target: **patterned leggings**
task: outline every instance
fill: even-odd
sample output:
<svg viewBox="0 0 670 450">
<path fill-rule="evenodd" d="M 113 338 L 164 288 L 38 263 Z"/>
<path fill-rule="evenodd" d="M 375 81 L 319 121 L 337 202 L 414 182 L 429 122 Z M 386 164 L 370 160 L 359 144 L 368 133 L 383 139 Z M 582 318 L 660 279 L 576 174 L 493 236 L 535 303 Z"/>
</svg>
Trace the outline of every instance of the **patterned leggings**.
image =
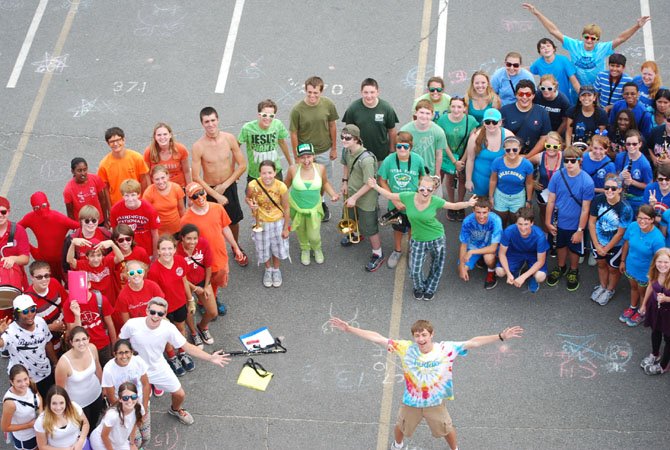
<svg viewBox="0 0 670 450">
<path fill-rule="evenodd" d="M 424 242 L 420 242 L 410 239 L 410 251 L 409 268 L 414 290 L 430 294 L 433 294 L 437 289 L 444 267 L 446 255 L 446 238 L 443 236 L 432 241 Z M 432 261 L 428 276 L 424 278 L 423 269 L 423 265 L 427 254 L 430 254 Z"/>
</svg>

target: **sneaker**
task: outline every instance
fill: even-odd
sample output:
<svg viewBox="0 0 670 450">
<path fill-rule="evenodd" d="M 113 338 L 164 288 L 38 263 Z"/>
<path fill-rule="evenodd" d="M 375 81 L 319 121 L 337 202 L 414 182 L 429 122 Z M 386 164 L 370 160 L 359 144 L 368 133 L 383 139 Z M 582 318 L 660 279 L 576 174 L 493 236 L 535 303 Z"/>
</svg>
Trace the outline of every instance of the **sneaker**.
<svg viewBox="0 0 670 450">
<path fill-rule="evenodd" d="M 181 365 L 185 371 L 190 372 L 194 370 L 195 369 L 195 365 L 193 360 L 190 355 L 184 352 L 182 352 L 177 354 L 177 356 L 181 364 Z"/>
<path fill-rule="evenodd" d="M 173 356 L 167 360 L 170 367 L 173 371 L 177 377 L 181 377 L 185 375 L 186 371 L 182 366 L 177 356 Z"/>
<path fill-rule="evenodd" d="M 323 251 L 319 249 L 320 250 L 314 250 L 314 259 L 317 264 L 323 264 L 325 259 L 324 256 Z"/>
<path fill-rule="evenodd" d="M 276 269 L 272 274 L 272 286 L 276 288 L 281 287 L 283 283 L 282 275 L 279 269 Z"/>
<path fill-rule="evenodd" d="M 588 265 L 592 267 L 595 266 L 596 266 L 597 263 L 595 258 L 592 252 L 589 253 L 588 261 Z"/>
<path fill-rule="evenodd" d="M 591 295 L 590 298 L 592 301 L 597 302 L 598 300 L 606 290 L 607 289 L 603 287 L 599 284 L 595 286 Z"/>
<path fill-rule="evenodd" d="M 664 371 L 659 362 L 652 364 L 644 368 L 644 372 L 648 375 L 659 375 L 664 373 Z"/>
<path fill-rule="evenodd" d="M 479 258 L 475 264 L 475 267 L 479 269 L 483 269 L 487 268 L 483 258 Z"/>
<path fill-rule="evenodd" d="M 456 212 L 456 220 L 460 222 L 462 222 L 465 218 L 465 210 L 459 210 L 457 211 Z"/>
<path fill-rule="evenodd" d="M 240 250 L 242 254 L 242 257 L 238 259 L 236 257 L 235 260 L 240 267 L 247 267 L 249 262 L 248 257 L 245 252 L 241 249 Z"/>
<path fill-rule="evenodd" d="M 619 320 L 623 323 L 627 323 L 627 320 L 631 317 L 636 313 L 636 310 L 630 307 L 629 307 L 620 315 Z"/>
<path fill-rule="evenodd" d="M 596 301 L 599 305 L 604 306 L 608 304 L 615 294 L 615 290 L 608 290 L 606 289 Z"/>
<path fill-rule="evenodd" d="M 528 283 L 528 288 L 531 293 L 536 293 L 539 289 L 540 288 L 539 284 L 535 278 L 536 277 L 531 277 Z"/>
<path fill-rule="evenodd" d="M 434 296 L 434 293 L 427 293 L 427 292 L 423 294 L 423 300 L 425 301 L 429 301 L 433 300 Z"/>
<path fill-rule="evenodd" d="M 387 263 L 387 267 L 390 269 L 394 269 L 397 265 L 401 257 L 402 253 L 394 250 L 389 257 Z"/>
<path fill-rule="evenodd" d="M 457 220 L 457 211 L 451 210 L 447 210 L 446 216 L 447 220 L 452 221 L 452 222 Z"/>
<path fill-rule="evenodd" d="M 402 443 L 398 446 L 395 441 L 395 439 L 394 439 L 391 445 L 390 449 L 393 450 L 400 450 L 404 448 L 404 442 Z"/>
<path fill-rule="evenodd" d="M 413 292 L 414 298 L 417 300 L 423 300 L 425 294 L 424 293 L 424 292 L 415 289 Z"/>
<path fill-rule="evenodd" d="M 191 335 L 192 340 L 193 344 L 194 345 L 201 349 L 205 348 L 204 347 L 204 343 L 202 339 L 199 334 L 196 333 L 195 335 Z"/>
<path fill-rule="evenodd" d="M 168 409 L 168 413 L 178 418 L 178 419 L 181 423 L 186 425 L 190 425 L 194 423 L 194 420 L 192 416 L 189 412 L 182 408 L 176 411 L 171 408 L 173 407 L 169 407 Z"/>
<path fill-rule="evenodd" d="M 567 266 L 561 268 L 557 266 L 550 273 L 546 281 L 546 284 L 551 287 L 556 286 L 563 275 L 565 275 L 567 271 Z"/>
<path fill-rule="evenodd" d="M 381 255 L 377 255 L 373 253 L 370 258 L 370 261 L 366 264 L 365 269 L 366 271 L 370 272 L 374 272 L 382 265 L 384 261 L 384 257 Z"/>
<path fill-rule="evenodd" d="M 660 361 L 660 358 L 652 354 L 650 354 L 641 361 L 640 367 L 644 369 L 649 366 L 656 364 Z"/>
<path fill-rule="evenodd" d="M 202 330 L 198 327 L 196 325 L 196 328 L 203 342 L 208 345 L 212 345 L 214 342 L 214 340 L 210 333 L 209 329 Z"/>
<path fill-rule="evenodd" d="M 495 272 L 488 271 L 487 274 L 485 282 L 484 287 L 488 290 L 495 288 L 497 284 L 497 277 L 495 276 Z"/>
<path fill-rule="evenodd" d="M 551 246 L 549 252 L 550 257 L 555 258 L 557 255 L 557 250 L 555 246 Z"/>
<path fill-rule="evenodd" d="M 643 321 L 644 317 L 643 315 L 636 311 L 631 317 L 627 319 L 626 324 L 630 327 L 634 327 L 638 325 Z"/>
<path fill-rule="evenodd" d="M 227 309 L 224 303 L 221 303 L 217 302 L 217 311 L 219 316 L 223 316 L 226 315 L 227 311 Z"/>
<path fill-rule="evenodd" d="M 9 352 L 8 350 L 3 350 L 0 352 L 0 356 L 3 358 L 8 358 L 10 357 Z"/>
<path fill-rule="evenodd" d="M 310 264 L 310 258 L 311 254 L 310 250 L 302 250 L 300 259 L 302 264 L 306 266 Z"/>
<path fill-rule="evenodd" d="M 267 288 L 268 288 L 272 287 L 273 283 L 273 274 L 269 269 L 265 269 L 265 271 L 263 277 L 263 285 Z"/>
<path fill-rule="evenodd" d="M 571 292 L 576 291 L 579 287 L 580 286 L 579 281 L 579 275 L 577 270 L 569 270 L 567 273 L 566 277 L 567 283 L 567 290 Z"/>
<path fill-rule="evenodd" d="M 348 235 L 347 235 L 343 237 L 340 242 L 341 246 L 346 247 L 348 247 L 355 244 L 355 243 L 350 240 Z M 360 238 L 358 243 L 359 243 L 363 240 L 362 236 L 357 236 L 356 234 L 352 234 L 352 237 L 358 237 Z"/>
<path fill-rule="evenodd" d="M 325 202 L 322 202 L 322 206 L 324 214 L 324 217 L 322 218 L 322 222 L 328 222 L 331 218 L 331 213 L 328 206 L 327 206 Z"/>
<path fill-rule="evenodd" d="M 159 398 L 163 396 L 164 394 L 164 390 L 158 388 L 153 385 L 151 386 L 152 390 L 152 393 L 154 397 Z"/>
</svg>

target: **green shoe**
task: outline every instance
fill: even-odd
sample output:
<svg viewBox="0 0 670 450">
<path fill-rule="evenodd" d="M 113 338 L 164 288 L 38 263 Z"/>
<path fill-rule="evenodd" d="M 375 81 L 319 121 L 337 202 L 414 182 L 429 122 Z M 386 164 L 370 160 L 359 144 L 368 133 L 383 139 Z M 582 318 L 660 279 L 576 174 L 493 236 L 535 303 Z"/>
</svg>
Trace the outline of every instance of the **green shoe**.
<svg viewBox="0 0 670 450">
<path fill-rule="evenodd" d="M 562 268 L 557 266 L 550 273 L 547 279 L 546 284 L 551 287 L 552 287 L 558 284 L 559 280 L 566 274 L 567 270 L 567 266 L 566 266 Z"/>
<path fill-rule="evenodd" d="M 302 250 L 301 253 L 301 263 L 306 266 L 310 264 L 310 254 L 311 256 L 310 250 Z"/>
</svg>

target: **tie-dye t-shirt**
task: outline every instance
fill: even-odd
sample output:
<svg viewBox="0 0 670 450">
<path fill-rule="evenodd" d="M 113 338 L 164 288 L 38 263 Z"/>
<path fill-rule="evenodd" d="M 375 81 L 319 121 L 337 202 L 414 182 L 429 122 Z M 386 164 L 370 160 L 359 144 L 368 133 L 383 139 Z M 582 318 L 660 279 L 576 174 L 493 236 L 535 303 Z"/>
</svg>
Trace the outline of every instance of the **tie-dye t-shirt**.
<svg viewBox="0 0 670 450">
<path fill-rule="evenodd" d="M 408 406 L 419 408 L 435 406 L 439 405 L 443 399 L 453 400 L 453 391 L 452 368 L 453 362 L 457 355 L 463 356 L 468 353 L 464 346 L 465 342 L 457 342 L 445 341 L 434 343 L 432 351 L 425 354 L 421 353 L 418 346 L 413 341 L 407 340 L 392 341 L 391 345 L 394 351 L 400 358 L 403 369 L 406 388 L 403 397 L 403 403 Z"/>
</svg>

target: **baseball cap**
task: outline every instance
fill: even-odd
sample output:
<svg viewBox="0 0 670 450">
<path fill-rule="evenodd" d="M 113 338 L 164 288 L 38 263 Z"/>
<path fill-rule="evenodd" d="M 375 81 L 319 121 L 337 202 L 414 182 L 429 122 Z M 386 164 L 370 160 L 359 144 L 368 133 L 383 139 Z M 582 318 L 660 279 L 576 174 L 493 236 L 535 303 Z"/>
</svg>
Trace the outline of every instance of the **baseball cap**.
<svg viewBox="0 0 670 450">
<path fill-rule="evenodd" d="M 310 143 L 304 143 L 297 146 L 297 154 L 298 156 L 309 155 L 314 155 L 315 153 L 313 145 Z"/>
<path fill-rule="evenodd" d="M 190 182 L 186 187 L 186 193 L 188 197 L 190 197 L 197 192 L 203 190 L 203 186 L 196 182 Z"/>
<path fill-rule="evenodd" d="M 360 129 L 355 125 L 351 124 L 347 124 L 342 130 L 342 133 L 346 133 L 349 134 L 354 137 L 360 139 Z"/>
<path fill-rule="evenodd" d="M 23 310 L 31 307 L 36 305 L 36 304 L 30 295 L 22 294 L 16 297 L 13 301 L 13 308 L 16 310 Z"/>
<path fill-rule="evenodd" d="M 589 93 L 594 94 L 596 93 L 594 86 L 590 85 L 581 85 L 579 91 L 579 95 L 581 95 L 585 93 Z"/>
<path fill-rule="evenodd" d="M 500 121 L 502 118 L 500 111 L 494 108 L 488 108 L 485 112 L 483 118 L 483 120 L 489 120 Z"/>
</svg>

